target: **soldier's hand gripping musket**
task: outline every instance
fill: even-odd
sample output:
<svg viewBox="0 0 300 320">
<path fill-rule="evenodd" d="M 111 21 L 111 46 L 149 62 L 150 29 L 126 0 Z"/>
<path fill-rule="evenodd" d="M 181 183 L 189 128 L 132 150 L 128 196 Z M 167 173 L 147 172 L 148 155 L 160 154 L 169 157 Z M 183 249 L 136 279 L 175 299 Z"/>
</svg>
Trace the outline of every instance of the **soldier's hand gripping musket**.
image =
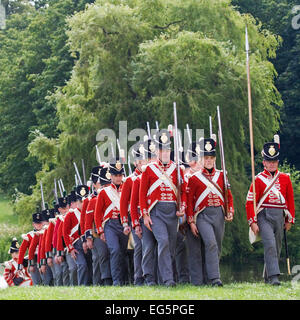
<svg viewBox="0 0 300 320">
<path fill-rule="evenodd" d="M 224 209 L 225 219 L 228 221 L 232 221 L 233 217 L 233 216 L 229 209 L 228 193 L 230 188 L 230 183 L 229 185 L 226 169 L 225 160 L 224 149 L 223 140 L 222 129 L 220 112 L 219 105 L 217 108 L 218 122 L 219 131 L 218 129 L 219 142 L 219 146 L 221 162 L 222 172 L 223 170 L 224 184 Z"/>
</svg>

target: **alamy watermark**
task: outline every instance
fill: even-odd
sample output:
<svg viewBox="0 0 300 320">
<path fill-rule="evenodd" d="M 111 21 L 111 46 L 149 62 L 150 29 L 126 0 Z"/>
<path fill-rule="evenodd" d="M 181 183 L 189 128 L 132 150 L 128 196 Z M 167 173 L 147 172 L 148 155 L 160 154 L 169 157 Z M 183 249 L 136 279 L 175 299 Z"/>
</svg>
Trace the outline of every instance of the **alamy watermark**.
<svg viewBox="0 0 300 320">
<path fill-rule="evenodd" d="M 141 128 L 137 128 L 133 129 L 128 132 L 127 121 L 119 121 L 119 126 L 118 130 L 119 134 L 118 138 L 114 130 L 107 128 L 99 130 L 96 136 L 96 140 L 99 145 L 97 145 L 98 152 L 97 157 L 98 162 L 109 162 L 109 160 L 119 154 L 120 157 L 125 159 L 126 164 L 128 160 L 128 156 L 131 157 L 134 145 L 139 142 L 144 142 L 145 140 L 150 138 L 154 140 L 161 130 L 166 128 L 160 128 L 160 130 L 154 129 L 146 130 Z M 193 137 L 197 139 L 192 141 L 198 141 L 204 137 L 204 129 L 185 129 L 182 131 L 178 128 L 179 144 L 179 150 L 186 152 L 190 144 L 191 140 Z M 172 129 L 172 135 L 176 134 L 174 128 Z M 133 145 L 129 148 L 128 150 L 128 145 Z"/>
</svg>

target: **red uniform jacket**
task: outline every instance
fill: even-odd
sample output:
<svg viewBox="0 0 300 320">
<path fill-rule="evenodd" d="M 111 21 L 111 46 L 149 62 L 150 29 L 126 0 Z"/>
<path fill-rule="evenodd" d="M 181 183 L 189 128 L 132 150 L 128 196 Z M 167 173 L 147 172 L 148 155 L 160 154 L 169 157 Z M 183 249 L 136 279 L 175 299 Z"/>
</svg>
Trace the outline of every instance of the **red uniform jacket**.
<svg viewBox="0 0 300 320">
<path fill-rule="evenodd" d="M 197 215 L 207 207 L 213 206 L 216 207 L 221 206 L 224 212 L 224 179 L 223 172 L 219 170 L 213 169 L 211 175 L 206 169 L 202 169 L 194 174 L 189 178 L 187 188 L 188 192 L 188 196 L 187 219 L 188 223 L 196 222 Z M 230 212 L 234 213 L 233 200 L 232 195 L 230 190 L 228 190 L 228 206 Z M 214 186 L 217 185 L 218 187 Z"/>
<path fill-rule="evenodd" d="M 31 231 L 27 233 L 22 235 L 23 240 L 21 245 L 19 249 L 19 253 L 18 262 L 19 265 L 23 265 L 23 262 L 26 252 L 29 248 L 34 235 L 34 231 Z"/>
<path fill-rule="evenodd" d="M 63 228 L 64 220 L 65 216 L 61 216 L 63 215 L 59 216 L 60 222 L 57 232 L 57 241 L 56 243 L 57 255 L 60 256 L 64 255 L 65 245 L 63 235 Z"/>
<path fill-rule="evenodd" d="M 54 250 L 54 252 L 57 252 L 57 246 L 58 234 L 58 230 L 62 220 L 60 219 L 61 215 L 58 215 L 56 219 L 56 223 L 54 228 L 52 240 L 52 246 Z"/>
<path fill-rule="evenodd" d="M 50 219 L 49 220 L 49 225 L 47 229 L 47 233 L 45 239 L 45 252 L 46 258 L 52 257 L 53 241 L 53 237 L 54 231 L 57 221 L 57 219 L 56 218 L 52 218 Z"/>
<path fill-rule="evenodd" d="M 130 208 L 130 201 L 132 189 L 133 182 L 136 178 L 141 173 L 138 169 L 134 169 L 136 170 L 129 176 L 126 179 L 123 186 L 121 195 L 120 200 L 120 212 L 121 222 L 123 226 L 127 226 L 128 224 L 128 215 Z"/>
<path fill-rule="evenodd" d="M 93 194 L 89 202 L 86 210 L 85 225 L 84 230 L 85 228 L 85 237 L 88 238 L 92 238 L 92 232 L 94 221 L 94 214 L 97 200 L 97 196 L 94 194 Z"/>
<path fill-rule="evenodd" d="M 156 162 L 150 163 L 147 165 L 145 170 L 142 174 L 140 187 L 139 200 L 142 215 L 149 215 L 152 209 L 158 201 L 177 201 L 177 187 L 176 189 L 177 181 L 177 171 L 175 163 L 171 160 L 165 167 L 158 159 Z M 182 181 L 181 188 L 181 200 L 182 206 L 186 207 L 187 203 L 186 202 L 186 182 L 185 182 L 182 169 L 180 168 L 181 177 Z M 165 172 L 163 176 L 161 172 Z M 167 175 L 170 178 L 166 178 Z"/>
<path fill-rule="evenodd" d="M 40 234 L 39 231 L 35 231 L 31 242 L 29 247 L 28 254 L 29 265 L 35 265 L 34 260 L 36 254 L 38 254 L 38 247 Z"/>
<path fill-rule="evenodd" d="M 80 229 L 79 231 L 80 223 L 80 218 L 81 212 L 80 210 L 76 208 L 77 209 L 70 209 L 68 213 L 66 215 L 64 219 L 63 228 L 63 233 L 64 241 L 68 250 L 68 252 L 70 252 L 74 250 L 73 244 L 80 239 Z"/>
<path fill-rule="evenodd" d="M 268 194 L 268 191 L 265 198 L 264 192 L 270 183 L 273 179 L 277 175 L 278 171 L 276 171 L 274 177 L 266 169 L 255 177 L 255 183 L 256 199 L 257 213 L 258 213 L 265 208 L 279 208 L 284 210 L 286 215 L 286 222 L 295 223 L 295 209 L 293 189 L 292 185 L 291 180 L 288 174 L 283 173 L 279 172 L 279 176 L 277 178 L 275 183 Z M 254 212 L 253 199 L 253 186 L 251 183 L 250 189 L 247 195 L 246 206 L 247 219 L 250 226 L 253 222 L 257 222 L 257 217 Z"/>
<path fill-rule="evenodd" d="M 48 226 L 41 232 L 41 233 L 39 241 L 38 258 L 38 263 L 41 265 L 46 265 L 46 261 L 45 246 L 45 241 L 47 236 Z"/>
<path fill-rule="evenodd" d="M 21 286 L 26 282 L 28 282 L 27 286 L 28 285 L 32 285 L 32 281 L 30 276 L 28 273 L 27 268 L 25 268 L 21 271 L 18 271 L 18 260 L 12 259 L 11 260 L 4 263 L 5 267 L 4 271 L 3 276 L 9 287 L 10 286 L 15 286 L 14 281 L 15 278 L 23 278 L 23 281 L 18 285 Z"/>
<path fill-rule="evenodd" d="M 104 232 L 104 226 L 106 221 L 110 219 L 119 219 L 120 211 L 120 197 L 122 190 L 123 184 L 121 184 L 118 189 L 114 184 L 110 184 L 101 190 L 97 198 L 94 216 L 96 227 L 97 233 L 100 234 Z"/>
<path fill-rule="evenodd" d="M 142 217 L 139 202 L 139 193 L 140 187 L 141 175 L 139 175 L 133 182 L 132 190 L 131 194 L 130 207 L 130 211 L 132 223 L 132 227 L 135 228 L 136 226 L 140 226 L 140 218 Z"/>
<path fill-rule="evenodd" d="M 84 242 L 85 240 L 85 226 L 86 212 L 88 204 L 90 200 L 90 197 L 86 197 L 83 201 L 82 206 L 80 218 L 80 222 L 81 238 Z"/>
</svg>

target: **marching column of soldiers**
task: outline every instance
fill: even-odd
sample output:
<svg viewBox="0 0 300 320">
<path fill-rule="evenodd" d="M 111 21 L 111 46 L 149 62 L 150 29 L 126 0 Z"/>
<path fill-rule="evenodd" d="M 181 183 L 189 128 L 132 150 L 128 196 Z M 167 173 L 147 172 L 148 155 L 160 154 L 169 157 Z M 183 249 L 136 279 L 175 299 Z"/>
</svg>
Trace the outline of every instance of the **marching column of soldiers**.
<svg viewBox="0 0 300 320">
<path fill-rule="evenodd" d="M 121 157 L 115 157 L 107 163 L 102 162 L 91 170 L 91 185 L 79 183 L 68 195 L 60 182 L 61 195 L 51 210 L 46 205 L 43 211 L 38 210 L 32 215 L 33 230 L 23 235 L 21 247 L 14 238 L 9 252 L 13 259 L 5 263 L 4 277 L 9 285 L 39 285 L 72 286 L 80 285 L 119 286 L 130 284 L 151 286 L 155 285 L 174 286 L 178 283 L 189 283 L 196 286 L 203 285 L 222 286 L 219 264 L 226 222 L 232 222 L 234 214 L 233 196 L 230 189 L 226 189 L 224 177 L 228 173 L 216 168 L 216 149 L 217 145 L 215 135 L 195 141 L 191 141 L 186 153 L 181 152 L 178 162 L 172 148 L 174 138 L 174 132 L 162 129 L 157 131 L 153 137 L 145 136 L 143 141 L 137 142 L 132 149 L 133 162 L 135 166 L 134 172 L 125 178 L 124 161 Z M 252 233 L 261 236 L 264 249 L 265 273 L 265 282 L 274 285 L 279 285 L 279 260 L 284 229 L 288 230 L 295 221 L 293 190 L 289 175 L 278 171 L 280 145 L 277 135 L 275 141 L 266 143 L 262 151 L 264 170 L 255 177 L 256 212 L 253 205 L 253 185 L 251 185 L 246 202 L 247 219 Z"/>
</svg>

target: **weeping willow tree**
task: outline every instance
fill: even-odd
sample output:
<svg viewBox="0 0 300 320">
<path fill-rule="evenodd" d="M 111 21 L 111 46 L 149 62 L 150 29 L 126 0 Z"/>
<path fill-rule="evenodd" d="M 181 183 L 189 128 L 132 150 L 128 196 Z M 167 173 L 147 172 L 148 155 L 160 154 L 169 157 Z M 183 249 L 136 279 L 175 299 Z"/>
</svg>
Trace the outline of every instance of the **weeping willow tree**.
<svg viewBox="0 0 300 320">
<path fill-rule="evenodd" d="M 172 102 L 177 101 L 179 127 L 183 130 L 188 122 L 191 129 L 204 129 L 208 133 L 208 117 L 213 116 L 214 131 L 217 132 L 216 107 L 220 106 L 223 128 L 225 154 L 235 205 L 235 221 L 226 228 L 223 256 L 243 257 L 251 249 L 248 243 L 247 224 L 244 207 L 247 190 L 250 182 L 247 170 L 250 164 L 246 74 L 244 29 L 247 22 L 251 49 L 251 72 L 255 146 L 259 152 L 264 142 L 270 139 L 279 126 L 278 110 L 282 102 L 274 85 L 275 69 L 268 59 L 274 58 L 280 39 L 266 30 L 262 31 L 251 16 L 238 13 L 231 5 L 229 0 L 155 0 L 151 1 L 133 0 L 99 0 L 68 19 L 68 38 L 71 54 L 76 59 L 71 78 L 65 86 L 58 89 L 49 99 L 55 102 L 59 120 L 58 129 L 62 132 L 56 140 L 49 139 L 39 132 L 29 147 L 30 154 L 37 157 L 42 164 L 42 170 L 37 173 L 37 181 L 43 181 L 47 201 L 51 201 L 54 178 L 62 178 L 69 191 L 74 183 L 73 161 L 78 163 L 83 158 L 89 171 L 96 163 L 95 150 L 97 130 L 104 128 L 118 129 L 118 121 L 128 120 L 128 129 L 143 128 L 148 120 L 153 128 L 156 119 L 163 128 L 172 122 Z M 38 182 L 31 196 L 21 195 L 16 203 L 16 211 L 28 217 L 40 200 Z"/>
</svg>

